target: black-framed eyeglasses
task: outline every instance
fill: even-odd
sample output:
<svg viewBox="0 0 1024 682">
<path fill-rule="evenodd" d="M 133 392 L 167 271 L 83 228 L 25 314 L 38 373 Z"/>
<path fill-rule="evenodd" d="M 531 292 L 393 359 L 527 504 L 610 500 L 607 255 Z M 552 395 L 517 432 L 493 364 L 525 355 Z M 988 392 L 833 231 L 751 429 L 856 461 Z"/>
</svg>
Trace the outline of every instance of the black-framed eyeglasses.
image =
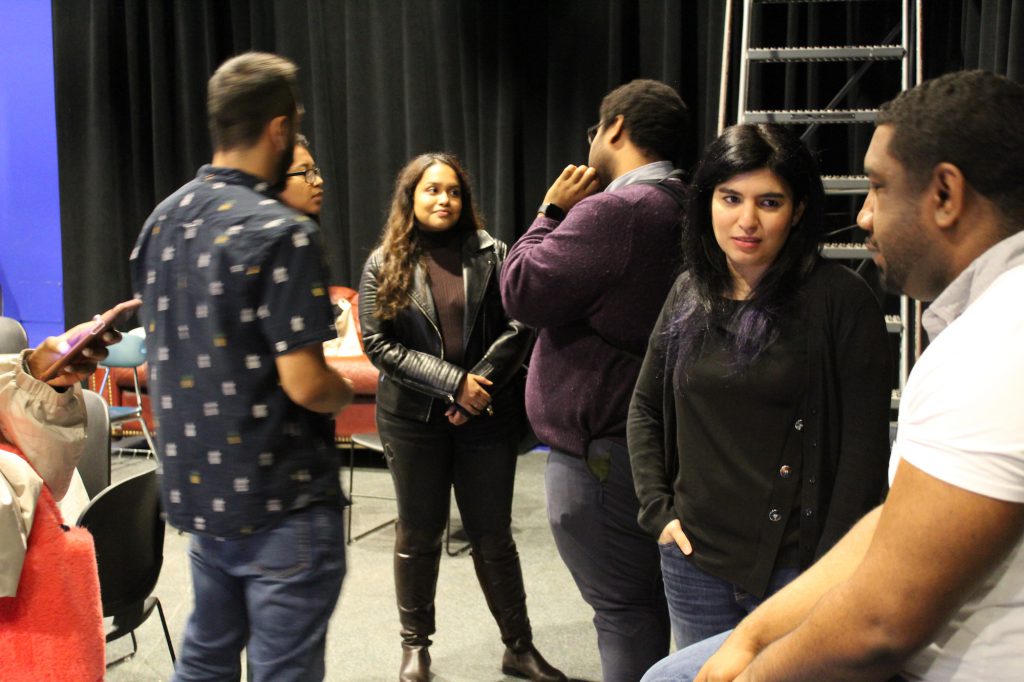
<svg viewBox="0 0 1024 682">
<path fill-rule="evenodd" d="M 601 123 L 599 122 L 589 127 L 586 132 L 587 136 L 587 141 L 588 145 L 592 145 L 593 141 L 595 138 L 599 129 L 600 129 Z"/>
<path fill-rule="evenodd" d="M 302 176 L 309 185 L 315 184 L 317 178 L 322 178 L 319 167 L 314 167 L 305 170 L 286 173 L 284 177 Z"/>
</svg>

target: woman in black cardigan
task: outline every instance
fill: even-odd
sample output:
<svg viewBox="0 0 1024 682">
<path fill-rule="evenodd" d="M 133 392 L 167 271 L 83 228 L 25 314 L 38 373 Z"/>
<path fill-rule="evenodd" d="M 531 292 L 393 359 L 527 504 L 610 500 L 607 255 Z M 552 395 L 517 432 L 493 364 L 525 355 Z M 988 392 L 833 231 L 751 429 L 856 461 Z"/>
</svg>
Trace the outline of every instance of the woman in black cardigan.
<svg viewBox="0 0 1024 682">
<path fill-rule="evenodd" d="M 398 504 L 394 566 L 403 648 L 400 680 L 429 682 L 429 637 L 434 631 L 434 600 L 443 532 L 448 519 L 450 492 L 453 486 L 481 587 L 507 647 L 502 660 L 502 671 L 535 680 L 565 680 L 565 676 L 546 662 L 533 645 L 518 554 L 511 533 L 511 510 L 519 430 L 523 417 L 522 395 L 515 389 L 533 334 L 503 312 L 497 280 L 508 247 L 485 232 L 473 202 L 469 182 L 457 159 L 447 154 L 427 154 L 414 158 L 398 175 L 389 216 L 379 246 L 367 260 L 360 286 L 360 315 L 365 352 L 381 372 L 376 399 L 378 428 L 395 487 Z"/>
<path fill-rule="evenodd" d="M 760 602 L 794 578 L 881 499 L 888 452 L 889 351 L 882 312 L 867 285 L 851 271 L 818 256 L 825 196 L 815 161 L 798 138 L 782 126 L 743 124 L 728 129 L 710 145 L 695 173 L 684 227 L 683 246 L 686 269 L 671 290 L 652 336 L 630 407 L 628 438 L 642 526 L 660 542 L 665 587 L 678 648 L 732 628 Z"/>
</svg>

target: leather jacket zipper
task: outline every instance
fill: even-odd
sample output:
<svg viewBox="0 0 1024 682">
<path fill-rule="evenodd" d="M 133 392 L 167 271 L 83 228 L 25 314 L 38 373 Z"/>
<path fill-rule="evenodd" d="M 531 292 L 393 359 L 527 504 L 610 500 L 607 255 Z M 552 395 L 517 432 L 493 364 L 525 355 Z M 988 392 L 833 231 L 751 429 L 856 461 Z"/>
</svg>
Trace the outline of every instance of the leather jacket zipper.
<svg viewBox="0 0 1024 682">
<path fill-rule="evenodd" d="M 409 296 L 434 330 L 440 343 L 440 353 L 439 358 L 444 360 L 444 350 L 443 337 L 440 330 L 427 313 L 427 312 L 419 303 L 414 296 Z M 428 407 L 427 421 L 430 421 L 432 409 L 435 402 L 432 399 Z M 455 398 L 449 394 L 447 396 L 451 404 L 455 404 Z"/>
</svg>

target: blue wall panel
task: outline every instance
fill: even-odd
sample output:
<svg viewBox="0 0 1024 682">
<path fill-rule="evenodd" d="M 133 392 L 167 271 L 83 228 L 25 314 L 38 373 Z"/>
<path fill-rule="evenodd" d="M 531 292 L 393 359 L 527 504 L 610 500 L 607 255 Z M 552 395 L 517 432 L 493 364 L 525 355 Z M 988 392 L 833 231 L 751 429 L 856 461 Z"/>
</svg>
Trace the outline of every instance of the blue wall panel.
<svg viewBox="0 0 1024 682">
<path fill-rule="evenodd" d="M 49 0 L 4 0 L 0 30 L 0 283 L 3 299 L 3 314 L 20 320 L 27 330 L 32 344 L 64 329 L 61 244 L 55 111 L 51 6 Z"/>
</svg>

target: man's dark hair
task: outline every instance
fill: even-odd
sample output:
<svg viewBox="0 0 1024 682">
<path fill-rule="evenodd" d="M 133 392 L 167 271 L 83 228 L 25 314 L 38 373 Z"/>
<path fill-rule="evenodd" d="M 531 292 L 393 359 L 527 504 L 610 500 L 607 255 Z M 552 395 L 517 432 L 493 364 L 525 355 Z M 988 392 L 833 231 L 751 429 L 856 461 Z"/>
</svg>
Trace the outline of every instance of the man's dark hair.
<svg viewBox="0 0 1024 682">
<path fill-rule="evenodd" d="M 637 79 L 615 89 L 605 96 L 600 107 L 600 122 L 604 124 L 612 122 L 617 116 L 622 115 L 624 126 L 634 144 L 643 151 L 658 158 L 678 163 L 683 149 L 689 121 L 687 107 L 677 92 L 671 87 L 659 81 L 647 79 Z"/>
<path fill-rule="evenodd" d="M 907 171 L 911 184 L 920 190 L 928 183 L 935 165 L 944 161 L 956 165 L 974 189 L 991 201 L 1001 211 L 1003 228 L 1012 233 L 1024 229 L 1024 133 L 1024 87 L 1004 77 L 981 71 L 959 71 L 926 81 L 881 106 L 876 125 L 891 125 L 894 129 L 888 150 Z"/>
<path fill-rule="evenodd" d="M 297 65 L 282 57 L 268 53 L 250 52 L 234 57 L 223 63 L 209 80 L 207 101 L 208 111 L 208 124 L 214 148 L 219 150 L 250 147 L 257 142 L 266 124 L 277 116 L 296 116 L 298 99 L 296 77 Z"/>
</svg>

